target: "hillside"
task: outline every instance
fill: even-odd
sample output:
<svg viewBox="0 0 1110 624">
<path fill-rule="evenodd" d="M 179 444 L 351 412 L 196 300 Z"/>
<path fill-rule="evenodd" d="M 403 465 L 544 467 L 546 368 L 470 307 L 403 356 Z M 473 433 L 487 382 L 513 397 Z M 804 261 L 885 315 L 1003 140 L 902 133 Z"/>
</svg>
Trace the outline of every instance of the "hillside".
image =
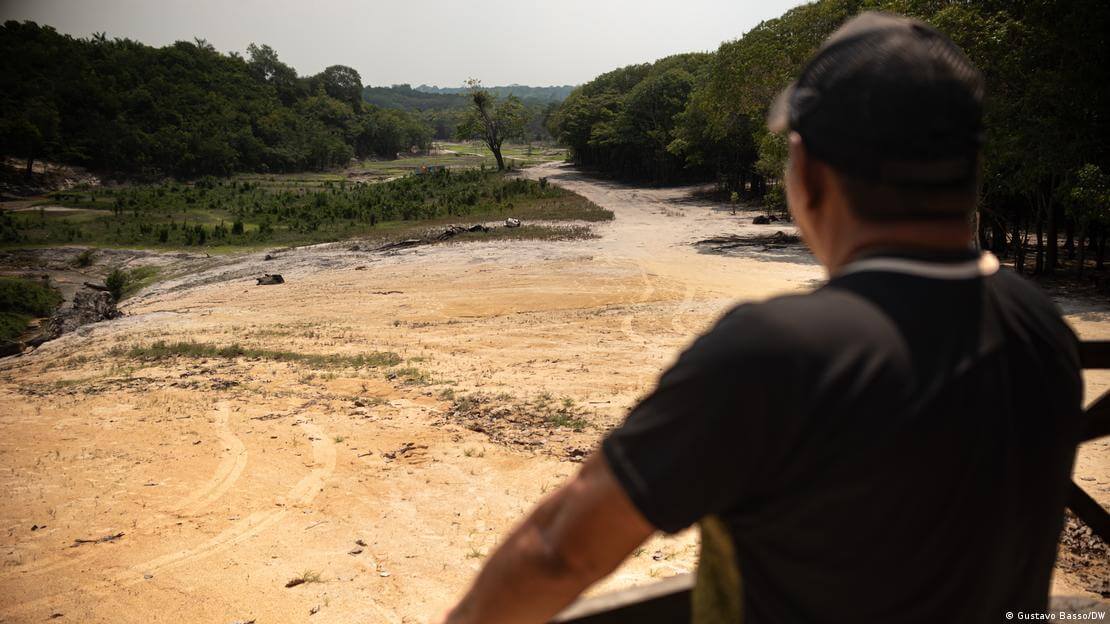
<svg viewBox="0 0 1110 624">
<path fill-rule="evenodd" d="M 513 94 L 524 101 L 531 101 L 543 103 L 554 102 L 560 102 L 568 97 L 575 87 L 574 85 L 551 86 L 536 87 L 516 84 L 488 87 L 487 90 L 499 97 L 507 97 Z M 415 91 L 436 94 L 456 95 L 465 93 L 467 89 L 463 87 L 440 87 L 421 84 L 415 87 Z"/>
<path fill-rule="evenodd" d="M 353 68 L 333 64 L 317 75 L 301 76 L 268 46 L 249 45 L 246 57 L 221 53 L 203 39 L 157 47 L 100 34 L 90 38 L 76 38 L 37 23 L 9 21 L 0 26 L 0 154 L 25 158 L 29 171 L 38 159 L 81 165 L 91 169 L 144 177 L 222 175 L 245 171 L 296 171 L 324 169 L 347 163 L 351 158 L 389 158 L 414 146 L 427 147 L 431 132 L 413 114 L 365 105 L 360 102 L 361 77 Z"/>
</svg>

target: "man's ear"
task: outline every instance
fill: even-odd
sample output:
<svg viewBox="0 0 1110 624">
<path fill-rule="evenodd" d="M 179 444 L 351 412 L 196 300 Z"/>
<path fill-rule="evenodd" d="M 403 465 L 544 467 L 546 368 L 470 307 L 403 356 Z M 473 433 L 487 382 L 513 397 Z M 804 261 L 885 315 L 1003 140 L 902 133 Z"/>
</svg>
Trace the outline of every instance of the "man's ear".
<svg viewBox="0 0 1110 624">
<path fill-rule="evenodd" d="M 800 135 L 796 132 L 791 132 L 788 138 L 788 146 L 790 163 L 799 186 L 797 190 L 801 191 L 801 197 L 795 198 L 801 203 L 798 207 L 812 213 L 817 209 L 825 191 L 824 187 L 825 181 L 823 177 L 822 164 L 816 161 L 810 156 Z"/>
</svg>

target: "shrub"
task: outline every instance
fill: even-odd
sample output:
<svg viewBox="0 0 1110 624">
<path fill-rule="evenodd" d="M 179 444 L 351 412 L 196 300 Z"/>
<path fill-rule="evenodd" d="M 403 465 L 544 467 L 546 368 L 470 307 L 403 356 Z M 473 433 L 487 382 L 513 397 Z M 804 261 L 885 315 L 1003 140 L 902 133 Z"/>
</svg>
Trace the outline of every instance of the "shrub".
<svg viewBox="0 0 1110 624">
<path fill-rule="evenodd" d="M 32 318 L 49 316 L 62 301 L 60 294 L 45 284 L 32 280 L 0 277 L 0 340 L 7 341 L 13 340 L 25 330 Z"/>
<path fill-rule="evenodd" d="M 128 280 L 126 272 L 118 268 L 114 268 L 108 275 L 105 280 L 105 285 L 115 301 L 122 299 Z"/>
<path fill-rule="evenodd" d="M 95 260 L 95 249 L 86 249 L 78 255 L 75 261 L 75 266 L 82 268 L 91 266 Z"/>
<path fill-rule="evenodd" d="M 0 312 L 24 314 L 41 317 L 50 315 L 63 299 L 55 290 L 44 284 L 36 281 L 18 278 L 2 277 L 0 281 Z"/>
</svg>

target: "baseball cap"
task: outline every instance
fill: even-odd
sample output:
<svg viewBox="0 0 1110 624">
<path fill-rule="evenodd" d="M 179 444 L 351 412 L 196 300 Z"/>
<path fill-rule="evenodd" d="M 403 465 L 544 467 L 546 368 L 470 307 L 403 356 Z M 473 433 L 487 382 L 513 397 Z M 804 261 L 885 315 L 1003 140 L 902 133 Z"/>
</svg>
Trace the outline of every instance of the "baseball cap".
<svg viewBox="0 0 1110 624">
<path fill-rule="evenodd" d="M 979 152 L 983 139 L 982 112 L 983 76 L 956 44 L 934 28 L 918 20 L 887 13 L 865 12 L 845 23 L 826 40 L 802 70 L 797 80 L 780 93 L 769 111 L 768 126 L 774 132 L 798 131 L 809 153 L 844 173 L 863 179 L 903 186 L 945 187 L 974 183 L 977 177 Z"/>
</svg>

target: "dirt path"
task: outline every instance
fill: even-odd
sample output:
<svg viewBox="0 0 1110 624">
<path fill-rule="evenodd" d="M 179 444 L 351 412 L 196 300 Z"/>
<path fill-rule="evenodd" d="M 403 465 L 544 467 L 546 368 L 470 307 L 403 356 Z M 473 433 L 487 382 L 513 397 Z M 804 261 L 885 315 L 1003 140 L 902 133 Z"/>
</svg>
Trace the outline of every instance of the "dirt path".
<svg viewBox="0 0 1110 624">
<path fill-rule="evenodd" d="M 29 356 L 0 363 L 0 484 L 7 495 L 0 507 L 4 566 L 0 568 L 0 622 L 38 622 L 60 612 L 66 621 L 103 622 L 288 621 L 333 622 L 420 622 L 443 607 L 464 585 L 499 537 L 529 506 L 577 468 L 571 459 L 592 446 L 650 386 L 679 349 L 735 302 L 809 288 L 824 275 L 802 251 L 746 249 L 726 257 L 699 253 L 690 242 L 725 233 L 772 233 L 782 226 L 750 226 L 751 214 L 730 215 L 726 207 L 691 198 L 690 189 L 641 189 L 592 180 L 556 164 L 525 171 L 577 191 L 616 213 L 615 221 L 597 227 L 598 239 L 566 242 L 493 242 L 421 247 L 390 255 L 352 251 L 347 243 L 236 257 L 197 261 L 184 273 L 127 302 L 128 316 L 49 343 Z M 258 358 L 145 361 L 107 354 L 112 349 L 161 341 L 196 341 L 306 354 L 400 353 L 405 363 L 384 370 L 317 367 Z M 693 569 L 696 536 L 689 534 L 653 540 L 600 589 L 636 584 Z M 1110 504 L 1110 448 L 1104 443 L 1084 450 L 1076 472 L 1104 504 Z M 1110 337 L 1107 311 L 1064 301 L 1076 328 L 1087 337 Z M 255 287 L 252 275 L 280 271 L 287 284 Z M 483 394 L 484 421 L 459 398 Z M 1077 594 L 1078 582 L 1061 574 L 1056 588 Z M 119 534 L 117 540 L 74 546 L 74 541 Z M 1090 392 L 1107 389 L 1109 377 L 1090 378 Z M 529 412 L 550 416 L 546 427 L 527 420 Z M 294 577 L 321 580 L 284 588 Z"/>
</svg>

